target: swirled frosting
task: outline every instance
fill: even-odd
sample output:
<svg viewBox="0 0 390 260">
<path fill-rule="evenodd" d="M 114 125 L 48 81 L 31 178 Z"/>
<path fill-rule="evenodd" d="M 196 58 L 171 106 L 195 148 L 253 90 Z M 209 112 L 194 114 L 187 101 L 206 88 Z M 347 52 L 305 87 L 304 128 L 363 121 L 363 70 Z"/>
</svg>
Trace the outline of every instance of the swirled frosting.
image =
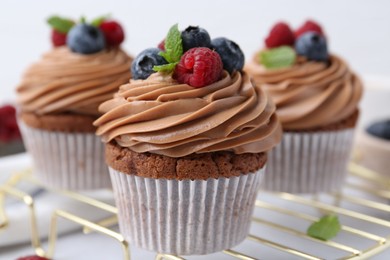
<svg viewBox="0 0 390 260">
<path fill-rule="evenodd" d="M 256 56 L 245 68 L 248 73 L 252 76 L 255 83 L 264 88 L 271 96 L 277 107 L 277 113 L 285 130 L 306 130 L 325 126 L 342 121 L 352 115 L 357 109 L 358 103 L 362 95 L 362 84 L 358 77 L 351 71 L 343 60 L 336 56 L 330 56 L 329 63 L 322 62 L 308 61 L 304 57 L 299 57 L 296 64 L 288 68 L 278 69 L 267 69 L 260 65 Z"/>
<path fill-rule="evenodd" d="M 212 84 L 202 88 L 194 88 L 186 84 L 180 84 L 168 76 L 164 76 L 158 73 L 152 74 L 147 80 L 133 80 L 128 84 L 122 85 L 114 98 L 102 104 L 98 109 L 105 114 L 93 123 L 98 127 L 97 134 L 102 135 L 105 142 L 115 139 L 118 144 L 139 153 L 148 152 L 174 157 L 179 157 L 195 153 L 200 153 L 220 151 L 231 151 L 237 154 L 246 153 L 258 153 L 267 151 L 277 144 L 281 138 L 281 128 L 275 113 L 275 107 L 265 92 L 257 86 L 253 85 L 248 76 L 237 72 L 230 76 L 225 70 L 222 79 Z"/>
<path fill-rule="evenodd" d="M 86 115 L 99 115 L 98 106 L 103 102 L 111 98 L 120 85 L 128 81 L 130 77 L 131 58 L 123 51 L 119 49 L 106 50 L 92 55 L 84 55 L 71 52 L 67 47 L 59 47 L 52 50 L 44 55 L 40 61 L 32 65 L 26 72 L 21 83 L 17 88 L 18 98 L 22 111 L 35 113 L 39 115 L 52 114 L 68 112 Z"/>
</svg>

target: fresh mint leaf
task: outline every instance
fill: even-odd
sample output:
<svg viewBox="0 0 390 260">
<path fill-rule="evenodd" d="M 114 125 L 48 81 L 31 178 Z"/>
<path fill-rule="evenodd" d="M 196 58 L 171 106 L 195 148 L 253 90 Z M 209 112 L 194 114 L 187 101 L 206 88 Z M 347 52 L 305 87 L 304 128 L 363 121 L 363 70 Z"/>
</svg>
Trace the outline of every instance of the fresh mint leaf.
<svg viewBox="0 0 390 260">
<path fill-rule="evenodd" d="M 318 221 L 311 224 L 307 231 L 307 235 L 308 235 L 315 238 L 326 241 L 334 237 L 338 234 L 341 229 L 341 226 L 339 220 L 337 216 L 333 214 L 324 216 Z"/>
<path fill-rule="evenodd" d="M 105 16 L 101 16 L 96 18 L 91 21 L 91 25 L 96 26 L 94 27 L 99 27 L 102 23 L 110 17 L 110 15 L 103 15 Z"/>
<path fill-rule="evenodd" d="M 179 63 L 177 62 L 173 63 L 171 63 L 162 65 L 158 65 L 153 67 L 153 70 L 157 72 L 169 73 L 173 71 L 175 68 L 175 66 Z"/>
<path fill-rule="evenodd" d="M 178 24 L 174 24 L 170 29 L 166 37 L 165 42 L 165 52 L 162 52 L 160 55 L 166 59 L 168 63 L 174 63 L 180 61 L 180 59 L 183 53 L 183 48 L 182 44 L 181 33 L 178 28 Z"/>
<path fill-rule="evenodd" d="M 164 48 L 165 46 L 165 51 L 162 51 L 158 54 L 161 56 L 169 63 L 167 64 L 155 66 L 153 68 L 154 71 L 159 72 L 166 73 L 170 73 L 173 71 L 180 60 L 182 55 L 183 55 L 183 48 L 182 44 L 181 33 L 178 28 L 178 24 L 174 24 L 170 29 L 165 39 Z"/>
<path fill-rule="evenodd" d="M 169 62 L 170 59 L 171 61 L 170 55 L 166 52 L 161 51 L 160 53 L 159 51 L 159 55 L 163 57 L 163 58 Z"/>
<path fill-rule="evenodd" d="M 267 50 L 260 52 L 260 63 L 264 65 L 265 67 L 270 69 L 281 68 L 289 67 L 295 63 L 296 58 L 296 54 L 293 48 L 292 48 L 288 46 L 284 46 L 280 47 Z"/>
<path fill-rule="evenodd" d="M 80 23 L 82 24 L 86 24 L 87 22 L 87 21 L 85 16 L 81 16 L 80 19 Z"/>
<path fill-rule="evenodd" d="M 72 20 L 64 18 L 57 16 L 51 16 L 47 21 L 50 26 L 57 31 L 63 33 L 68 33 L 70 29 L 74 26 L 74 22 Z"/>
</svg>

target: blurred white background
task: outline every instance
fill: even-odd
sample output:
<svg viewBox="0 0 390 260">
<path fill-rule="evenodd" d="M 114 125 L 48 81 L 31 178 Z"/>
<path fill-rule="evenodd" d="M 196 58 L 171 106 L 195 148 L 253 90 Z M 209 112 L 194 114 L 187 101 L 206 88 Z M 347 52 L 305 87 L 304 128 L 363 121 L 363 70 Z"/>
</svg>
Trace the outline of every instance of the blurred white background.
<svg viewBox="0 0 390 260">
<path fill-rule="evenodd" d="M 34 61 L 39 59 L 40 55 L 52 47 L 49 39 L 50 29 L 44 20 L 52 14 L 57 14 L 77 18 L 83 15 L 90 19 L 108 13 L 121 22 L 126 29 L 127 38 L 123 47 L 130 53 L 135 55 L 145 48 L 157 45 L 172 24 L 178 22 L 182 30 L 188 25 L 199 25 L 207 29 L 212 37 L 224 36 L 229 37 L 241 45 L 248 60 L 263 44 L 263 40 L 275 22 L 282 20 L 289 22 L 293 27 L 298 27 L 309 17 L 321 22 L 330 41 L 330 50 L 344 57 L 356 72 L 366 75 L 390 75 L 390 2 L 386 0 L 369 1 L 365 0 L 333 0 L 321 1 L 299 0 L 292 1 L 286 0 L 259 1 L 247 0 L 238 1 L 220 0 L 202 0 L 190 1 L 168 0 L 163 1 L 107 0 L 71 0 L 63 1 L 41 0 L 2 0 L 0 22 L 1 26 L 0 47 L 0 100 L 14 99 L 14 89 L 27 66 Z"/>
</svg>

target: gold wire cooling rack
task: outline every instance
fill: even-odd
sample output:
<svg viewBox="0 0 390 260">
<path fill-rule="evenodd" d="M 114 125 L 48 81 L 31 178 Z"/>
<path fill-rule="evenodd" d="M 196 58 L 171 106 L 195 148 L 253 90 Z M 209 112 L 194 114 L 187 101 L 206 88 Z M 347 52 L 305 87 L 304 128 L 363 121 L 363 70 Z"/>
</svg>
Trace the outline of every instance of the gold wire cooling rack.
<svg viewBox="0 0 390 260">
<path fill-rule="evenodd" d="M 332 194 L 321 194 L 310 196 L 301 196 L 285 193 L 270 194 L 262 193 L 256 202 L 256 206 L 251 226 L 257 226 L 257 232 L 251 231 L 246 240 L 236 248 L 220 252 L 235 259 L 251 260 L 262 258 L 265 248 L 271 249 L 272 254 L 282 254 L 278 258 L 289 259 L 293 257 L 304 259 L 325 259 L 331 250 L 340 259 L 366 259 L 375 255 L 390 247 L 390 179 L 385 178 L 370 170 L 351 162 L 348 167 L 350 175 L 343 191 Z M 53 212 L 48 240 L 48 249 L 44 250 L 41 245 L 34 204 L 34 200 L 32 196 L 16 188 L 17 184 L 22 181 L 31 182 L 39 186 L 30 174 L 30 170 L 14 174 L 6 183 L 0 185 L 0 229 L 5 229 L 11 220 L 7 218 L 4 201 L 7 196 L 14 197 L 21 201 L 30 209 L 31 242 L 36 254 L 40 256 L 53 257 L 57 235 L 57 220 L 61 218 L 71 221 L 81 226 L 84 233 L 97 232 L 115 239 L 120 243 L 123 253 L 123 259 L 130 260 L 131 256 L 129 245 L 122 235 L 112 228 L 117 222 L 117 207 L 74 192 L 53 190 L 47 191 L 60 194 L 110 213 L 110 217 L 97 222 L 94 222 L 58 208 Z M 338 214 L 342 226 L 341 231 L 335 239 L 324 241 L 307 236 L 305 231 L 308 225 L 317 220 L 324 214 L 331 213 Z M 165 254 L 157 254 L 155 260 L 181 260 L 186 258 Z M 242 245 L 251 243 L 250 247 L 257 249 L 254 256 L 252 252 L 245 252 Z M 306 248 L 300 247 L 300 241 L 306 240 Z M 270 230 L 278 235 L 270 236 Z M 307 240 L 313 245 L 307 248 Z M 360 241 L 354 245 L 352 241 Z M 370 230 L 362 229 L 368 226 Z"/>
</svg>

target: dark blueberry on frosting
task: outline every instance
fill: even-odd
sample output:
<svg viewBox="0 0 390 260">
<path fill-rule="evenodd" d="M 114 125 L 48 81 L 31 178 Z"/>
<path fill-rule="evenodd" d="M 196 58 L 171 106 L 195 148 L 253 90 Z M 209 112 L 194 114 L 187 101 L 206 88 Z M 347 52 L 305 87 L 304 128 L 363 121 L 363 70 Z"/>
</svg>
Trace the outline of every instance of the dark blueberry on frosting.
<svg viewBox="0 0 390 260">
<path fill-rule="evenodd" d="M 244 55 L 242 51 L 238 45 L 234 42 L 228 39 L 223 37 L 219 37 L 212 40 L 211 45 L 212 43 L 212 48 L 219 54 L 223 63 L 224 69 L 231 73 L 234 71 L 241 71 L 244 65 L 245 59 Z"/>
<path fill-rule="evenodd" d="M 307 59 L 317 61 L 326 61 L 328 60 L 328 56 L 327 43 L 325 37 L 321 35 L 318 33 L 309 31 L 305 33 L 296 40 L 295 44 L 295 48 L 298 55 L 301 55 L 306 57 Z"/>
<path fill-rule="evenodd" d="M 105 39 L 104 35 L 100 29 L 94 26 L 86 24 L 78 24 L 73 27 L 69 32 L 67 39 L 67 44 L 70 49 L 74 52 L 84 54 L 91 54 L 99 52 L 105 48 Z"/>
<path fill-rule="evenodd" d="M 384 121 L 377 122 L 371 125 L 367 128 L 367 132 L 372 135 L 382 139 L 389 140 L 390 142 L 390 119 L 388 119 Z"/>
<path fill-rule="evenodd" d="M 167 61 L 161 56 L 159 54 L 161 50 L 157 48 L 148 48 L 141 52 L 134 60 L 131 67 L 132 75 L 134 79 L 144 79 L 148 78 L 151 74 L 155 72 L 153 69 L 154 66 L 163 65 L 163 64 L 167 64 Z"/>
<path fill-rule="evenodd" d="M 211 44 L 211 39 L 207 31 L 204 29 L 197 26 L 189 26 L 183 31 L 182 31 L 181 35 L 183 47 L 184 52 L 192 48 L 199 47 L 206 47 L 210 48 Z"/>
</svg>

